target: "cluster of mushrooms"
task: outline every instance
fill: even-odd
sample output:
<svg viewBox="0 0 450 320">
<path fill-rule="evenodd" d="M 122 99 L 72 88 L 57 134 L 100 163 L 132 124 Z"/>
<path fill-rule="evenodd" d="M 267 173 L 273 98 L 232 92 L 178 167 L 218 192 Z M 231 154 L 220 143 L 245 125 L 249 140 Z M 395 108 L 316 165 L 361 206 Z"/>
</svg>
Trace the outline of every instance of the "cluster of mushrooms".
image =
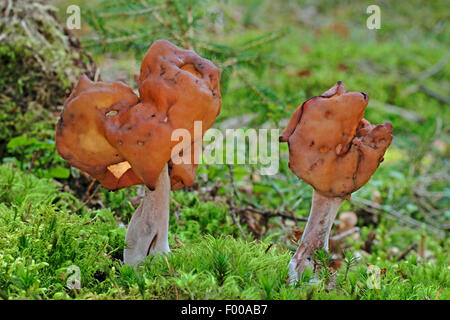
<svg viewBox="0 0 450 320">
<path fill-rule="evenodd" d="M 170 191 L 193 185 L 197 169 L 194 159 L 194 121 L 202 121 L 202 136 L 213 124 L 221 109 L 220 70 L 210 61 L 201 57 L 191 50 L 183 50 L 166 40 L 159 40 L 154 42 L 147 52 L 142 63 L 139 80 L 139 97 L 127 86 L 120 82 L 109 83 L 93 82 L 83 75 L 67 100 L 56 127 L 56 146 L 59 154 L 73 166 L 87 173 L 99 181 L 105 189 L 114 190 L 144 183 L 146 194 L 128 225 L 124 253 L 124 262 L 135 267 L 149 255 L 169 252 L 168 231 Z M 311 266 L 313 253 L 320 248 L 327 249 L 330 230 L 341 203 L 368 181 L 383 159 L 384 154 L 392 139 L 392 125 L 388 122 L 382 125 L 372 125 L 362 117 L 369 100 L 367 94 L 360 92 L 347 92 L 341 81 L 321 95 L 305 101 L 294 113 L 288 125 L 280 137 L 280 142 L 287 142 L 289 146 L 289 168 L 301 179 L 313 186 L 314 190 L 310 215 L 299 246 L 289 265 L 290 282 L 294 283 L 298 280 L 305 268 Z M 191 153 L 191 164 L 172 162 L 173 148 L 179 142 L 171 140 L 172 132 L 177 129 L 185 129 L 191 133 L 191 148 L 182 151 Z"/>
</svg>

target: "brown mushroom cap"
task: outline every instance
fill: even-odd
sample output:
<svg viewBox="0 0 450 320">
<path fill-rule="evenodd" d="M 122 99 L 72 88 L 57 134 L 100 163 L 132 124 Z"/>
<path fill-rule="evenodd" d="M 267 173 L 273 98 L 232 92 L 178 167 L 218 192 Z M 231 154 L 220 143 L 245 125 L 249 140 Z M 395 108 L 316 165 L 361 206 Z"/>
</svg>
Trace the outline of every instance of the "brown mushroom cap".
<svg viewBox="0 0 450 320">
<path fill-rule="evenodd" d="M 202 121 L 202 136 L 213 124 L 221 108 L 221 98 L 219 86 L 220 71 L 212 62 L 199 56 L 193 51 L 180 49 L 168 41 L 160 40 L 154 42 L 146 54 L 141 67 L 139 92 L 140 99 L 124 84 L 117 82 L 109 84 L 91 81 L 84 75 L 66 102 L 57 126 L 56 143 L 59 154 L 73 166 L 85 171 L 100 181 L 105 188 L 114 190 L 142 183 L 153 189 L 160 174 L 166 163 L 169 163 L 172 190 L 192 185 L 198 167 L 193 161 L 193 148 L 184 151 L 191 152 L 191 164 L 174 164 L 170 161 L 172 149 L 179 141 L 171 141 L 172 132 L 177 129 L 187 129 L 191 135 L 191 146 L 194 142 L 194 121 Z"/>
<path fill-rule="evenodd" d="M 288 142 L 290 157 L 289 168 L 301 179 L 313 186 L 315 190 L 328 197 L 347 197 L 366 183 L 382 161 L 385 152 L 392 140 L 393 126 L 389 121 L 382 125 L 372 125 L 366 120 L 362 118 L 369 99 L 365 93 L 359 92 L 347 92 L 342 82 L 340 82 L 320 96 L 314 97 L 304 102 L 294 113 L 287 127 L 280 137 L 280 142 Z"/>
</svg>

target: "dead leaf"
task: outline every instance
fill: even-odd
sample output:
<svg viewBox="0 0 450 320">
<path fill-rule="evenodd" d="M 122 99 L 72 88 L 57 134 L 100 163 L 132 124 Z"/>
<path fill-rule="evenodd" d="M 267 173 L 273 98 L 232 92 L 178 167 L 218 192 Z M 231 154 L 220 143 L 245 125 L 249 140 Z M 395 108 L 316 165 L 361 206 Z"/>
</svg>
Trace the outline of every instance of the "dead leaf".
<svg viewBox="0 0 450 320">
<path fill-rule="evenodd" d="M 348 70 L 348 66 L 346 64 L 340 63 L 339 62 L 338 69 L 341 71 L 346 71 Z"/>
<path fill-rule="evenodd" d="M 300 77 L 309 77 L 311 75 L 311 71 L 306 69 L 305 70 L 301 70 L 297 72 L 297 75 Z"/>
<path fill-rule="evenodd" d="M 298 243 L 298 242 L 301 238 L 303 233 L 303 230 L 302 230 L 298 227 L 297 226 L 292 228 L 292 233 L 294 241 Z"/>
</svg>

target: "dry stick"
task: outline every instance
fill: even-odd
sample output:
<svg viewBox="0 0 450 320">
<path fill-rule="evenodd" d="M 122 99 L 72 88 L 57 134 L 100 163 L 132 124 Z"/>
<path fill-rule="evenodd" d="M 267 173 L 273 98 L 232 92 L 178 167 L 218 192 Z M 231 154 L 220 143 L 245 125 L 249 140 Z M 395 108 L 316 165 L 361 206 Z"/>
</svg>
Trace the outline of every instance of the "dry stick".
<svg viewBox="0 0 450 320">
<path fill-rule="evenodd" d="M 239 60 L 236 58 L 230 58 L 228 59 L 223 63 L 221 67 L 223 68 L 221 69 L 225 69 L 226 67 L 230 67 L 235 65 Z"/>
<path fill-rule="evenodd" d="M 414 192 L 418 197 L 422 197 L 433 198 L 437 201 L 441 200 L 442 198 L 446 197 L 446 193 L 445 192 L 431 191 L 427 191 L 424 187 L 419 185 L 417 188 L 419 188 Z"/>
<path fill-rule="evenodd" d="M 31 161 L 30 166 L 27 171 L 27 174 L 29 174 L 34 166 L 34 164 L 37 159 L 39 153 L 39 149 L 38 149 L 36 150 L 35 151 L 33 157 Z"/>
<path fill-rule="evenodd" d="M 442 70 L 447 64 L 450 57 L 450 53 L 447 53 L 442 57 L 440 61 L 428 69 L 416 75 L 409 76 L 406 80 L 417 80 L 422 81 L 436 74 Z M 409 95 L 418 91 L 421 91 L 443 103 L 450 104 L 450 97 L 442 95 L 426 87 L 423 83 L 419 83 L 411 86 L 412 87 L 407 88 L 405 93 Z"/>
<path fill-rule="evenodd" d="M 80 52 L 80 56 L 81 54 L 81 50 L 82 50 L 80 41 L 74 34 L 71 29 L 67 28 L 67 26 L 64 26 L 64 31 L 67 36 L 68 41 L 71 49 L 76 50 L 74 51 Z M 94 59 L 90 53 L 86 51 L 83 51 L 82 54 L 83 54 L 87 57 L 89 62 L 87 65 L 89 73 L 97 73 L 98 68 L 95 65 Z"/>
<path fill-rule="evenodd" d="M 13 8 L 12 9 L 13 3 L 12 5 L 12 0 L 8 0 L 8 4 L 6 8 L 4 17 L 8 17 L 10 13 Z"/>
<path fill-rule="evenodd" d="M 417 228 L 424 226 L 430 231 L 436 234 L 440 237 L 445 236 L 445 232 L 437 227 L 424 222 L 420 222 L 393 209 L 388 210 L 384 209 L 381 205 L 372 201 L 364 199 L 352 195 L 351 201 L 359 204 L 364 206 L 366 210 L 375 214 L 380 214 L 379 210 L 393 217 L 404 223 Z"/>
<path fill-rule="evenodd" d="M 95 257 L 97 257 L 101 254 L 108 244 L 108 241 L 105 242 L 105 243 L 97 253 Z"/>
<path fill-rule="evenodd" d="M 397 115 L 409 121 L 413 122 L 417 122 L 421 123 L 425 121 L 425 120 L 422 116 L 415 112 L 401 107 L 386 103 L 383 103 L 379 101 L 375 100 L 371 99 L 372 104 L 369 104 L 369 107 L 374 107 L 374 103 L 376 105 L 383 106 L 385 111 L 388 113 Z"/>
<path fill-rule="evenodd" d="M 423 84 L 419 84 L 418 86 L 418 90 L 419 90 L 433 98 L 441 102 L 446 104 L 450 104 L 450 97 L 448 96 L 443 95 L 430 89 L 424 85 Z"/>
<path fill-rule="evenodd" d="M 266 255 L 267 253 L 273 245 L 273 243 L 269 243 L 271 244 L 266 248 L 265 253 Z"/>
<path fill-rule="evenodd" d="M 122 42 L 136 39 L 143 36 L 141 35 L 129 35 L 131 36 L 126 36 L 114 38 L 106 39 L 103 38 L 94 40 L 94 41 L 86 43 L 83 44 L 84 47 L 89 47 L 101 44 L 109 44 L 111 43 Z"/>
<path fill-rule="evenodd" d="M 421 240 L 419 248 L 419 256 L 422 260 L 424 259 L 425 243 L 426 237 L 423 233 L 421 236 Z"/>
<path fill-rule="evenodd" d="M 295 211 L 296 209 L 300 204 L 303 200 L 303 197 L 300 197 L 294 204 L 291 208 L 292 211 Z"/>
<path fill-rule="evenodd" d="M 444 287 L 440 287 L 440 289 L 435 299 L 436 300 L 438 300 L 443 288 Z"/>
<path fill-rule="evenodd" d="M 359 227 L 355 227 L 336 235 L 331 238 L 331 240 L 336 241 L 338 241 L 354 233 L 359 231 L 360 229 Z"/>
<path fill-rule="evenodd" d="M 26 216 L 26 220 L 28 220 L 30 216 L 30 214 L 32 203 L 30 202 L 27 209 Z"/>
<path fill-rule="evenodd" d="M 397 261 L 400 261 L 406 257 L 406 255 L 416 248 L 418 247 L 416 246 L 418 246 L 416 242 L 413 243 L 405 250 L 401 253 L 397 259 Z"/>
<path fill-rule="evenodd" d="M 375 278 L 373 278 L 372 281 L 374 286 L 376 290 L 377 295 L 379 298 L 379 293 L 378 288 L 376 284 Z"/>
<path fill-rule="evenodd" d="M 140 10 L 128 12 L 127 11 L 117 12 L 105 13 L 99 14 L 99 17 L 104 18 L 106 18 L 116 16 L 131 16 L 140 15 L 144 14 L 163 9 L 164 7 L 165 9 L 165 5 L 159 5 L 157 6 L 151 7 Z"/>
<path fill-rule="evenodd" d="M 28 221 L 29 217 L 32 204 L 32 203 L 31 201 L 28 205 L 25 217 L 23 216 L 21 216 L 21 220 L 24 222 Z"/>
<path fill-rule="evenodd" d="M 242 228 L 238 219 L 237 218 L 235 204 L 235 198 L 234 198 L 236 190 L 235 187 L 234 182 L 232 165 L 226 165 L 229 169 L 231 188 L 230 202 L 231 206 L 230 211 L 233 221 L 238 228 L 241 234 L 245 241 L 248 241 L 247 237 Z"/>
<path fill-rule="evenodd" d="M 410 95 L 417 92 L 417 91 L 421 91 L 431 97 L 434 98 L 439 101 L 448 104 L 450 104 L 450 97 L 441 94 L 435 91 L 430 89 L 423 84 L 424 83 L 418 83 L 420 84 L 415 84 L 411 86 L 406 89 L 404 94 L 406 95 Z"/>
<path fill-rule="evenodd" d="M 92 223 L 96 218 L 97 220 L 98 214 L 96 214 L 92 219 L 82 224 L 84 225 L 88 225 Z"/>
<path fill-rule="evenodd" d="M 88 198 L 89 195 L 92 188 L 96 181 L 96 179 L 94 178 L 91 183 L 90 183 L 86 192 L 85 193 L 84 197 L 83 197 L 84 199 Z"/>
<path fill-rule="evenodd" d="M 243 208 L 239 208 L 238 210 L 242 212 L 249 211 L 259 214 L 269 217 L 280 217 L 297 221 L 307 222 L 308 218 L 298 217 L 294 216 L 293 214 L 289 214 L 281 212 L 275 211 L 266 210 L 262 210 L 257 208 L 249 207 L 245 207 Z"/>
<path fill-rule="evenodd" d="M 442 57 L 440 61 L 428 69 L 416 75 L 411 76 L 410 79 L 416 79 L 423 80 L 428 78 L 436 74 L 442 70 L 447 64 L 450 58 L 450 53 L 447 53 Z"/>
<path fill-rule="evenodd" d="M 440 211 L 436 209 L 423 198 L 419 196 L 418 198 L 417 196 L 417 200 L 421 206 L 433 216 L 436 216 L 441 214 L 441 212 Z"/>
<path fill-rule="evenodd" d="M 99 66 L 98 68 L 96 68 L 94 76 L 94 82 L 97 82 L 99 80 L 100 76 L 100 70 L 101 70 Z"/>
<path fill-rule="evenodd" d="M 176 300 L 179 300 L 179 296 L 178 292 L 177 287 L 175 284 L 173 287 L 174 289 Z"/>
<path fill-rule="evenodd" d="M 70 213 L 71 214 L 73 214 L 79 211 L 80 210 L 89 203 L 96 194 L 98 191 L 101 185 L 99 184 L 94 191 L 85 202 L 81 203 L 83 204 L 81 205 L 75 210 Z"/>
</svg>

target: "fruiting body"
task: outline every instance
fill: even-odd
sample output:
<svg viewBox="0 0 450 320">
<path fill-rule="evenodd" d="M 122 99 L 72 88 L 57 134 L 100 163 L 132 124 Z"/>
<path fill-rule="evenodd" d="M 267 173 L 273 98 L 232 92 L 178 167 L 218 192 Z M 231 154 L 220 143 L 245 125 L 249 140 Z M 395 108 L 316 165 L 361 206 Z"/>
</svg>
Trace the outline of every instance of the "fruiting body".
<svg viewBox="0 0 450 320">
<path fill-rule="evenodd" d="M 66 102 L 57 126 L 56 135 L 56 144 L 59 154 L 73 166 L 88 173 L 97 179 L 107 189 L 114 190 L 143 183 L 152 190 L 164 166 L 169 163 L 172 190 L 187 186 L 191 186 L 194 180 L 197 167 L 193 160 L 190 164 L 171 164 L 171 150 L 179 142 L 171 140 L 172 132 L 177 129 L 187 129 L 191 135 L 191 144 L 194 144 L 194 121 L 202 121 L 202 137 L 206 130 L 210 128 L 221 109 L 221 98 L 219 86 L 220 71 L 208 60 L 202 58 L 190 50 L 182 50 L 165 40 L 157 40 L 150 48 L 144 58 L 140 72 L 139 99 L 131 89 L 121 82 L 108 83 L 94 82 L 83 76 Z"/>
<path fill-rule="evenodd" d="M 128 226 L 125 240 L 127 245 L 124 251 L 124 261 L 132 265 L 136 265 L 143 260 L 151 253 L 168 253 L 170 250 L 168 242 L 168 235 L 170 196 L 170 180 L 168 174 L 167 163 L 161 173 L 157 181 L 154 191 L 150 191 L 147 187 L 145 196 L 132 217 Z"/>
<path fill-rule="evenodd" d="M 289 166 L 292 172 L 314 187 L 313 202 L 308 223 L 302 237 L 300 246 L 290 264 L 291 280 L 295 282 L 302 273 L 314 251 L 320 248 L 327 248 L 329 235 L 333 221 L 343 199 L 349 199 L 351 194 L 366 183 L 382 161 L 385 152 L 392 140 L 392 125 L 388 122 L 382 125 L 372 125 L 362 117 L 369 100 L 368 95 L 361 92 L 347 92 L 341 80 L 337 84 L 323 94 L 307 100 L 294 112 L 287 127 L 280 137 L 280 142 L 288 142 L 289 148 Z"/>
<path fill-rule="evenodd" d="M 339 208 L 343 201 L 343 198 L 334 197 L 332 198 L 326 197 L 317 192 L 313 192 L 313 196 L 311 209 L 307 224 L 303 232 L 300 244 L 289 265 L 289 273 L 290 283 L 296 283 L 306 267 L 314 270 L 312 258 L 315 251 L 321 248 L 328 250 L 328 243 L 329 235 L 331 231 L 331 227 L 335 218 Z"/>
<path fill-rule="evenodd" d="M 347 197 L 367 182 L 375 171 L 382 160 L 384 154 L 392 139 L 392 125 L 388 122 L 382 125 L 371 125 L 367 120 L 363 119 L 364 112 L 369 100 L 366 94 L 359 92 L 346 92 L 342 82 L 338 82 L 335 86 L 320 96 L 314 97 L 303 103 L 294 113 L 287 127 L 281 135 L 280 141 L 289 143 L 289 164 L 292 171 L 301 179 L 313 186 L 315 190 L 326 196 L 333 197 Z"/>
<path fill-rule="evenodd" d="M 107 189 L 114 190 L 138 184 L 145 184 L 151 192 L 146 191 L 146 197 L 129 224 L 126 239 L 129 245 L 125 250 L 125 262 L 135 265 L 152 252 L 168 252 L 167 235 L 170 190 L 193 185 L 198 163 L 194 162 L 196 150 L 193 146 L 195 139 L 202 139 L 203 135 L 213 124 L 221 108 L 221 96 L 219 87 L 220 71 L 212 62 L 199 56 L 193 51 L 180 49 L 168 41 L 160 40 L 154 42 L 147 52 L 141 66 L 139 82 L 139 98 L 131 89 L 121 82 L 108 83 L 94 82 L 83 75 L 66 102 L 57 125 L 56 134 L 56 146 L 59 154 L 73 166 L 88 173 L 95 178 Z M 180 141 L 172 141 L 172 133 L 178 129 L 182 129 L 190 133 L 190 141 L 183 141 L 188 147 L 181 151 L 190 154 L 190 163 L 172 163 L 173 149 Z M 200 137 L 195 137 L 193 123 L 197 121 L 201 122 L 202 131 Z"/>
</svg>

